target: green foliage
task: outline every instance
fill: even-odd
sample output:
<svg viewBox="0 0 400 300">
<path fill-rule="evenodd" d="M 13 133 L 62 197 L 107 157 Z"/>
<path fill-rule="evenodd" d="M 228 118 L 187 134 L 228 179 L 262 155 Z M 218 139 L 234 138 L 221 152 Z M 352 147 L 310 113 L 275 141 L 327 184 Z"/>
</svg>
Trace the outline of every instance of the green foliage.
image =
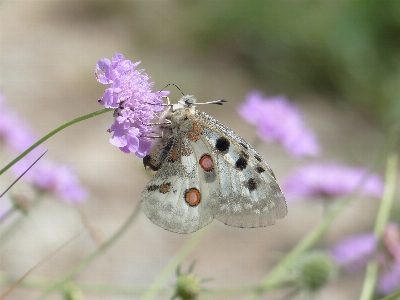
<svg viewBox="0 0 400 300">
<path fill-rule="evenodd" d="M 262 0 L 242 1 L 217 1 L 203 0 L 192 6 L 192 13 L 186 15 L 192 25 L 189 30 L 196 31 L 191 36 L 199 44 L 196 48 L 203 52 L 207 51 L 228 59 L 248 70 L 263 88 L 267 84 L 272 92 L 296 95 L 303 93 L 320 93 L 331 97 L 350 101 L 359 106 L 364 112 L 385 123 L 390 123 L 400 117 L 400 31 L 400 2 L 395 0 L 387 1 L 355 1 L 351 0 L 335 1 L 266 1 Z"/>
</svg>

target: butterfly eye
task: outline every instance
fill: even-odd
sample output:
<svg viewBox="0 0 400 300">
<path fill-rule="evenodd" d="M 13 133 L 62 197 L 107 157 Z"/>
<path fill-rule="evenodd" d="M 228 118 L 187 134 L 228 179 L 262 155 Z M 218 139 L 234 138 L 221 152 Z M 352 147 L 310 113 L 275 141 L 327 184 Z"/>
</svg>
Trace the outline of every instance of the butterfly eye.
<svg viewBox="0 0 400 300">
<path fill-rule="evenodd" d="M 186 99 L 185 102 L 186 105 L 189 106 L 193 105 L 193 100 L 191 99 Z"/>
</svg>

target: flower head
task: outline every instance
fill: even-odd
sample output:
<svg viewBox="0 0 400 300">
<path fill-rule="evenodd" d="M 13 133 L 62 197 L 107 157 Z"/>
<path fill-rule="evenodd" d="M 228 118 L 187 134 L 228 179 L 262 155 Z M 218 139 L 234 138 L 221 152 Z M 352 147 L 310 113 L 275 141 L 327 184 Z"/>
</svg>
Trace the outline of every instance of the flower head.
<svg viewBox="0 0 400 300">
<path fill-rule="evenodd" d="M 115 53 L 111 60 L 104 58 L 98 61 L 95 71 L 95 76 L 99 82 L 108 86 L 99 102 L 106 107 L 115 109 L 114 118 L 114 123 L 110 126 L 109 131 L 113 133 L 110 139 L 110 143 L 115 146 L 119 147 L 121 151 L 127 153 L 134 152 L 136 156 L 141 158 L 148 154 L 150 149 L 152 128 L 149 125 L 152 119 L 157 118 L 157 113 L 163 110 L 162 101 L 162 96 L 168 95 L 169 91 L 151 92 L 154 83 L 148 82 L 149 76 L 141 70 L 137 70 L 136 68 L 140 62 L 133 63 L 129 60 L 125 60 L 122 54 Z"/>
<path fill-rule="evenodd" d="M 0 121 L 0 141 L 1 141 L 14 152 L 21 152 L 25 150 L 38 140 L 36 135 L 28 124 L 24 120 L 14 113 L 4 107 L 0 107 L 1 116 Z"/>
<path fill-rule="evenodd" d="M 345 239 L 337 243 L 331 250 L 331 255 L 333 259 L 338 265 L 343 267 L 346 272 L 351 273 L 360 270 L 366 266 L 370 259 L 374 258 L 377 259 L 381 266 L 381 272 L 378 279 L 377 286 L 379 293 L 386 295 L 392 293 L 400 288 L 400 263 L 399 259 L 400 239 L 400 230 L 398 224 L 394 223 L 390 223 L 386 225 L 383 241 L 383 249 L 376 252 L 377 243 L 375 238 L 372 233 L 366 233 L 345 238 Z"/>
<path fill-rule="evenodd" d="M 54 194 L 67 202 L 80 203 L 87 197 L 87 190 L 80 184 L 77 176 L 69 167 L 56 164 L 43 158 L 25 174 L 22 179 L 30 183 L 37 189 Z M 12 154 L 13 156 L 21 153 L 35 143 L 38 139 L 36 132 L 21 118 L 15 113 L 9 110 L 4 105 L 5 99 L 0 93 L 0 111 L 1 115 L 0 122 L 0 139 Z M 38 156 L 44 152 L 43 148 L 39 146 L 26 155 L 25 157 L 12 166 L 12 170 L 17 177 L 26 171 L 38 157 Z"/>
<path fill-rule="evenodd" d="M 364 177 L 367 176 L 367 170 L 364 168 L 353 168 L 344 166 L 339 164 L 329 163 L 323 164 L 310 164 L 299 168 L 293 172 L 283 185 L 283 189 L 289 202 L 307 197 L 332 196 L 343 196 L 352 192 L 365 180 L 359 190 L 361 194 L 381 198 L 383 191 L 383 181 L 380 176 L 371 174 L 364 180 Z"/>
<path fill-rule="evenodd" d="M 302 288 L 309 291 L 314 292 L 320 289 L 326 285 L 334 276 L 336 272 L 337 268 L 331 256 L 325 252 L 313 251 L 315 252 L 305 253 L 297 258 L 297 260 L 292 267 L 295 275 L 295 279 Z"/>
<path fill-rule="evenodd" d="M 365 267 L 368 262 L 371 258 L 374 251 L 376 247 L 376 239 L 372 233 L 367 233 L 348 237 L 336 244 L 331 250 L 331 255 L 335 262 L 340 266 L 344 268 L 346 272 L 350 273 L 355 272 Z"/>
<path fill-rule="evenodd" d="M 203 280 L 198 278 L 192 273 L 195 263 L 193 262 L 186 273 L 182 275 L 180 265 L 178 266 L 177 271 L 177 282 L 175 285 L 175 293 L 172 299 L 178 298 L 184 300 L 192 300 L 197 299 L 200 294 L 202 290 L 201 284 Z"/>
<path fill-rule="evenodd" d="M 263 141 L 274 142 L 280 142 L 289 154 L 297 158 L 307 155 L 314 156 L 318 155 L 320 151 L 320 147 L 313 132 L 306 127 L 299 111 L 283 96 L 277 96 L 270 98 L 265 98 L 261 92 L 257 91 L 253 91 L 247 95 L 245 102 L 238 108 L 238 112 L 241 117 L 249 123 L 257 126 L 257 134 Z"/>
<path fill-rule="evenodd" d="M 386 255 L 384 260 L 382 260 L 383 264 L 383 271 L 381 275 L 378 280 L 378 290 L 383 294 L 388 294 L 392 293 L 400 288 L 400 229 L 398 223 L 390 223 L 386 225 L 383 239 L 383 243 L 385 247 L 386 251 Z"/>
<path fill-rule="evenodd" d="M 59 197 L 67 202 L 76 203 L 81 203 L 87 196 L 88 192 L 79 182 L 79 180 L 75 173 L 66 165 L 57 165 L 48 161 L 44 161 L 37 165 L 33 170 L 32 183 L 39 189 L 43 191 L 52 193 Z"/>
</svg>

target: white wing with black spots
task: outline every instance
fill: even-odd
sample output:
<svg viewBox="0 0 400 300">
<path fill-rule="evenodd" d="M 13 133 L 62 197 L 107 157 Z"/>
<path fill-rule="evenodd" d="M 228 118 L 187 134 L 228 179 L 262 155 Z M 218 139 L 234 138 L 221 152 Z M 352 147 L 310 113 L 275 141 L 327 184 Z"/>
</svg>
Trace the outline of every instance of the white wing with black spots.
<svg viewBox="0 0 400 300">
<path fill-rule="evenodd" d="M 167 122 L 160 126 L 162 138 L 153 144 L 151 153 L 143 159 L 145 167 L 157 172 L 154 177 L 143 190 L 141 199 L 142 208 L 151 221 L 167 230 L 179 233 L 191 233 L 207 225 L 215 218 L 228 225 L 248 228 L 265 226 L 274 224 L 275 220 L 286 216 L 287 209 L 284 197 L 272 171 L 256 150 L 231 130 L 216 120 L 204 113 L 195 111 L 192 96 L 184 96 L 177 105 L 167 110 L 161 118 Z"/>
</svg>

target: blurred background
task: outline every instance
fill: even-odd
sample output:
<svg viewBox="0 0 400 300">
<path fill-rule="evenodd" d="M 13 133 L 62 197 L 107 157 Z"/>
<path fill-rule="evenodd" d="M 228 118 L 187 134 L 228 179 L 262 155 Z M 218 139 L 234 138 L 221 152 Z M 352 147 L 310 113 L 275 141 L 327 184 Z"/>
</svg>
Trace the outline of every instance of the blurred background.
<svg viewBox="0 0 400 300">
<path fill-rule="evenodd" d="M 250 90 L 257 89 L 268 95 L 285 94 L 300 108 L 307 125 L 315 131 L 323 149 L 321 158 L 294 160 L 277 144 L 259 144 L 257 148 L 270 164 L 280 182 L 296 167 L 312 161 L 333 161 L 355 166 L 366 166 L 376 158 L 388 130 L 400 117 L 400 1 L 276 1 L 144 0 L 140 1 L 106 0 L 65 1 L 3 0 L 0 4 L 0 90 L 7 99 L 7 106 L 20 114 L 42 136 L 66 121 L 101 108 L 96 101 L 103 95 L 104 87 L 96 81 L 93 73 L 97 61 L 118 52 L 134 62 L 138 60 L 155 83 L 155 91 L 170 83 L 176 83 L 184 93 L 194 94 L 201 102 L 224 98 L 230 102 L 221 107 L 206 107 L 202 109 L 228 126 L 251 143 L 256 139 L 255 128 L 240 119 L 235 110 Z M 42 259 L 88 226 L 98 235 L 98 242 L 86 230 L 61 251 L 34 271 L 30 276 L 44 278 L 58 278 L 92 251 L 121 225 L 138 203 L 142 189 L 150 178 L 144 171 L 140 159 L 123 153 L 109 143 L 107 130 L 112 121 L 110 113 L 77 124 L 52 137 L 44 146 L 50 151 L 45 155 L 57 162 L 71 165 L 91 192 L 88 200 L 78 207 L 48 198 L 31 212 L 22 225 L 0 249 L 0 269 L 17 277 L 21 276 Z M 323 217 L 323 207 L 317 203 L 290 204 L 288 217 L 267 228 L 246 230 L 229 227 L 215 220 L 191 253 L 182 262 L 184 270 L 196 259 L 195 274 L 202 278 L 214 278 L 205 287 L 229 287 L 258 284 L 280 257 L 291 249 Z M 77 277 L 77 282 L 100 284 L 118 284 L 136 287 L 149 286 L 178 250 L 190 237 L 169 232 L 152 224 L 142 212 L 137 222 L 100 258 Z M 318 247 L 322 249 L 347 234 L 371 231 L 379 202 L 375 199 L 366 198 L 354 202 L 338 219 Z M 339 278 L 318 294 L 318 299 L 353 299 L 359 296 L 364 276 L 360 275 Z M 42 294 L 37 289 L 18 288 L 6 299 L 33 299 Z M 84 299 L 128 299 L 121 295 L 87 295 Z M 245 299 L 244 295 L 214 296 L 208 299 Z M 173 103 L 179 99 L 180 92 L 172 88 L 170 98 Z M 164 286 L 168 288 L 174 283 L 176 277 L 172 273 Z M 1 178 L 0 186 L 3 191 L 12 181 Z M 5 165 L 10 158 L 1 152 L 1 165 Z M 172 289 L 159 299 L 167 299 L 174 293 Z M 280 293 L 265 298 L 279 300 Z M 48 299 L 62 299 L 56 293 Z"/>
</svg>

